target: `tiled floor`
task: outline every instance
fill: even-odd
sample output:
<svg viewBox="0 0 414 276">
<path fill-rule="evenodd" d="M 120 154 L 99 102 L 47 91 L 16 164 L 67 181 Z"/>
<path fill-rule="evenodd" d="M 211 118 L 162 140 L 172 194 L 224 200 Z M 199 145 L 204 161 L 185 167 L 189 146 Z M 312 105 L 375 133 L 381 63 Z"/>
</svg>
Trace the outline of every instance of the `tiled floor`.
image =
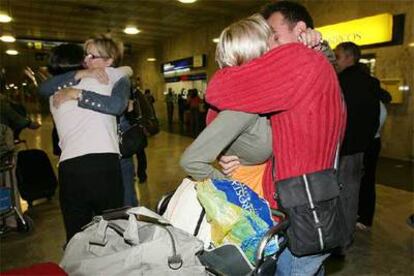
<svg viewBox="0 0 414 276">
<path fill-rule="evenodd" d="M 370 231 L 362 232 L 357 232 L 354 245 L 344 260 L 329 260 L 326 269 L 328 275 L 414 275 L 414 228 L 410 228 L 406 222 L 407 217 L 414 212 L 414 202 L 412 189 L 400 187 L 412 187 L 413 183 L 412 165 L 406 162 L 400 162 L 396 165 L 389 160 L 381 162 L 381 173 L 377 187 L 377 210 L 374 225 Z M 34 222 L 35 228 L 30 234 L 12 233 L 0 239 L 0 271 L 46 261 L 59 262 L 63 252 L 64 235 L 63 224 L 59 209 L 59 203 L 56 197 L 51 201 L 38 202 L 28 213 Z M 185 175 L 178 165 L 178 160 L 185 147 L 191 143 L 192 139 L 187 137 L 162 131 L 161 133 L 150 139 L 147 150 L 148 164 L 148 182 L 143 184 L 135 184 L 142 205 L 154 208 L 159 198 L 165 193 L 174 189 Z M 50 133 L 51 127 L 51 120 L 45 120 L 42 127 L 35 131 L 25 131 L 21 137 L 27 139 L 30 148 L 42 148 L 48 152 L 53 164 L 57 164 L 57 159 L 51 155 Z M 381 183 L 382 180 L 397 182 L 403 185 L 397 185 Z M 403 169 L 409 173 L 398 173 L 398 169 Z M 387 174 L 387 170 L 395 172 L 391 176 Z M 27 208 L 25 203 L 22 207 Z"/>
</svg>

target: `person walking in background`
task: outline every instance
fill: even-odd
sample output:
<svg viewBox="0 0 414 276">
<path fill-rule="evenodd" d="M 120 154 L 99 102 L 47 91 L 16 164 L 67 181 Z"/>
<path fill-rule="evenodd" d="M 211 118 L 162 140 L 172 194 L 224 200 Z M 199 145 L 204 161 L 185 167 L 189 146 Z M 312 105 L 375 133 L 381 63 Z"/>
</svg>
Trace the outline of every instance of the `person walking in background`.
<svg viewBox="0 0 414 276">
<path fill-rule="evenodd" d="M 193 137 L 196 137 L 200 131 L 200 108 L 201 100 L 199 96 L 198 95 L 198 90 L 194 88 L 189 90 L 189 98 L 188 96 L 187 101 L 190 111 L 190 115 L 191 115 L 190 119 L 191 123 L 191 132 Z"/>
<path fill-rule="evenodd" d="M 363 164 L 364 152 L 366 152 L 374 138 L 379 126 L 379 119 L 380 111 L 379 98 L 380 88 L 379 81 L 369 75 L 358 62 L 361 54 L 360 49 L 357 45 L 351 42 L 343 42 L 336 47 L 335 51 L 337 62 L 338 77 L 342 90 L 347 110 L 347 121 L 344 139 L 340 152 L 339 171 L 339 179 L 343 186 L 340 196 L 345 216 L 344 229 L 345 227 L 345 239 L 344 248 L 335 252 L 335 256 L 344 256 L 346 251 L 352 245 L 357 219 L 360 184 L 363 171 Z"/>
<path fill-rule="evenodd" d="M 165 98 L 165 100 L 167 108 L 167 119 L 169 127 L 173 126 L 172 125 L 174 112 L 174 100 L 175 102 L 174 95 L 172 89 L 173 88 L 168 88 L 168 92 Z"/>
<path fill-rule="evenodd" d="M 376 171 L 379 154 L 381 150 L 381 131 L 387 116 L 387 110 L 385 105 L 391 102 L 392 98 L 389 92 L 383 89 L 381 89 L 379 93 L 380 105 L 379 126 L 373 140 L 369 143 L 368 147 L 364 153 L 363 163 L 364 169 L 363 175 L 361 180 L 359 196 L 358 215 L 357 223 L 356 225 L 357 229 L 364 230 L 369 229 L 372 225 L 375 211 L 376 197 Z"/>
<path fill-rule="evenodd" d="M 137 162 L 137 169 L 136 174 L 138 178 L 138 183 L 145 183 L 147 179 L 147 172 L 146 174 L 147 166 L 147 159 L 145 149 L 148 143 L 147 136 L 143 133 L 141 133 L 142 137 L 141 138 L 143 143 L 143 147 L 138 150 L 135 154 Z M 129 106 L 127 117 L 130 118 L 131 123 L 137 120 L 139 120 L 136 116 L 137 112 L 133 112 L 133 106 L 138 107 L 140 98 L 138 97 L 138 93 L 142 93 L 138 85 L 133 91 L 131 96 L 130 107 Z M 155 111 L 153 107 L 154 98 L 150 93 L 149 89 L 147 89 L 142 99 L 147 100 L 155 115 Z"/>
<path fill-rule="evenodd" d="M 146 98 L 148 102 L 149 103 L 150 103 L 152 109 L 154 114 L 156 115 L 156 113 L 154 107 L 155 99 L 153 95 L 151 93 L 150 89 L 145 89 L 144 94 L 144 95 Z"/>
<path fill-rule="evenodd" d="M 178 110 L 178 115 L 179 119 L 180 127 L 183 127 L 184 125 L 184 114 L 187 107 L 187 101 L 186 101 L 184 93 L 185 89 L 183 87 L 180 93 L 179 93 L 177 98 Z"/>
<path fill-rule="evenodd" d="M 151 93 L 150 89 L 145 89 L 144 94 L 147 99 L 148 102 L 152 105 L 154 104 L 155 100 L 155 99 Z"/>
</svg>

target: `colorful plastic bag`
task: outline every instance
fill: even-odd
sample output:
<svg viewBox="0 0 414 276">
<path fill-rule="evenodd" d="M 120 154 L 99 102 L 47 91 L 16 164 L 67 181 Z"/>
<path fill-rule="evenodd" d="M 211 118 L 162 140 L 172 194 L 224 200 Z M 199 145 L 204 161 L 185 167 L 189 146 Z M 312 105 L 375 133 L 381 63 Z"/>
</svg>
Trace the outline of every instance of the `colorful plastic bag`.
<svg viewBox="0 0 414 276">
<path fill-rule="evenodd" d="M 259 242 L 270 226 L 261 216 L 265 216 L 261 205 L 267 203 L 256 199 L 260 198 L 245 185 L 237 182 L 226 180 L 205 180 L 207 181 L 197 183 L 197 195 L 200 202 L 204 208 L 209 222 L 211 226 L 211 235 L 213 243 L 217 246 L 222 244 L 229 243 L 236 244 L 242 249 L 249 261 L 254 262 L 256 250 Z M 266 255 L 272 254 L 278 250 L 277 241 L 270 242 L 265 251 Z M 265 219 L 271 222 L 270 212 L 267 207 L 269 217 Z M 241 205 L 242 206 L 235 205 L 232 201 Z M 244 210 L 241 206 L 246 208 Z"/>
<path fill-rule="evenodd" d="M 224 192 L 228 201 L 248 211 L 252 211 L 268 224 L 269 228 L 274 225 L 272 218 L 270 209 L 268 203 L 264 199 L 259 197 L 251 188 L 241 182 L 223 179 L 211 179 L 213 185 L 219 190 Z"/>
</svg>

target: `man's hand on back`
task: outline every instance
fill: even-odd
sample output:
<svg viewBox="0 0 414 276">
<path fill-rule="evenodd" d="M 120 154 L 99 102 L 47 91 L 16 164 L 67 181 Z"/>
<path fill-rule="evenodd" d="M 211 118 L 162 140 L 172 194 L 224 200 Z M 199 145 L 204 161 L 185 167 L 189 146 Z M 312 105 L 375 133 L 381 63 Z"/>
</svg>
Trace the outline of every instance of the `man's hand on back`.
<svg viewBox="0 0 414 276">
<path fill-rule="evenodd" d="M 306 31 L 304 31 L 299 35 L 298 40 L 300 42 L 307 46 L 309 48 L 315 48 L 320 46 L 322 42 L 322 34 L 318 31 L 313 29 L 307 28 Z"/>
<path fill-rule="evenodd" d="M 52 96 L 53 98 L 53 105 L 55 108 L 59 108 L 61 104 L 62 104 L 70 100 L 74 100 L 78 99 L 79 95 L 81 91 L 80 89 L 77 89 L 69 87 L 70 88 L 64 88 L 55 92 L 56 93 Z"/>
</svg>

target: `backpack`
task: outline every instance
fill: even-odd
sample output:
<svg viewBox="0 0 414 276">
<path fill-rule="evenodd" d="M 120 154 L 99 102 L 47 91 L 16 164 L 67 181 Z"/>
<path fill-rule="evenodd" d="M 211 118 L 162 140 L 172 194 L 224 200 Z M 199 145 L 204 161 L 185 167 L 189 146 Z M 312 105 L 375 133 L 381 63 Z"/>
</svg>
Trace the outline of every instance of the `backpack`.
<svg viewBox="0 0 414 276">
<path fill-rule="evenodd" d="M 152 136 L 156 134 L 160 131 L 159 127 L 159 123 L 157 118 L 153 107 L 149 101 L 139 89 L 135 89 L 133 99 L 133 110 L 126 115 L 131 124 L 132 125 L 137 124 L 143 131 L 146 136 Z"/>
</svg>

